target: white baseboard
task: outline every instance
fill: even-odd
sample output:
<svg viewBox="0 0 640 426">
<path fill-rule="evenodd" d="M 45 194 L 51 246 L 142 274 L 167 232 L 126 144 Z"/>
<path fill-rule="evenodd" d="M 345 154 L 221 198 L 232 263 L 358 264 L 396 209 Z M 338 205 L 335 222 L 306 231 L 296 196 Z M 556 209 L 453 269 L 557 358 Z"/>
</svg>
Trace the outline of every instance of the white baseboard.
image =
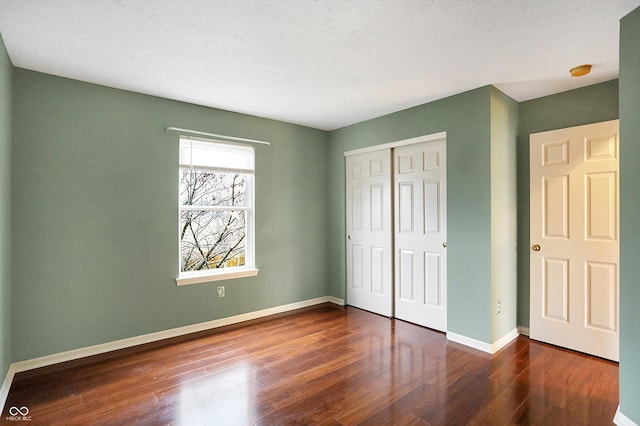
<svg viewBox="0 0 640 426">
<path fill-rule="evenodd" d="M 515 328 L 492 344 L 484 342 L 458 334 L 450 332 L 446 332 L 447 339 L 452 341 L 490 354 L 494 354 L 519 336 L 518 328 Z"/>
<path fill-rule="evenodd" d="M 331 296 L 327 296 L 325 297 L 327 302 L 330 302 L 340 306 L 344 306 L 345 304 L 343 299 L 341 299 Z"/>
<path fill-rule="evenodd" d="M 46 366 L 121 349 L 197 332 L 208 330 L 268 316 L 293 310 L 328 302 L 344 305 L 342 300 L 329 296 L 317 298 L 275 307 L 211 321 L 191 325 L 133 337 L 106 343 L 45 356 L 29 360 L 21 361 L 13 364 L 16 373 Z"/>
<path fill-rule="evenodd" d="M 519 329 L 515 328 L 509 332 L 495 342 L 491 345 L 492 355 L 496 353 L 501 349 L 517 338 L 519 335 Z"/>
<path fill-rule="evenodd" d="M 491 354 L 492 352 L 491 344 L 484 342 L 462 335 L 450 332 L 447 332 L 446 335 L 447 339 L 460 344 Z"/>
<path fill-rule="evenodd" d="M 329 296 L 316 298 L 234 316 L 167 330 L 147 334 L 77 349 L 18 362 L 12 364 L 13 372 L 17 373 L 33 369 L 104 353 L 179 336 L 243 322 L 293 310 L 329 302 L 339 305 L 344 305 L 344 300 Z"/>
<path fill-rule="evenodd" d="M 3 409 L 7 399 L 12 382 L 16 371 L 13 365 L 10 365 L 7 372 L 6 376 L 0 388 L 0 416 L 4 412 Z"/>
<path fill-rule="evenodd" d="M 522 335 L 529 336 L 529 329 L 528 327 L 518 326 L 517 329 L 519 334 Z"/>
<path fill-rule="evenodd" d="M 618 426 L 638 426 L 634 421 L 630 419 L 626 416 L 620 411 L 620 406 L 618 405 L 615 416 L 613 420 L 614 423 Z"/>
</svg>

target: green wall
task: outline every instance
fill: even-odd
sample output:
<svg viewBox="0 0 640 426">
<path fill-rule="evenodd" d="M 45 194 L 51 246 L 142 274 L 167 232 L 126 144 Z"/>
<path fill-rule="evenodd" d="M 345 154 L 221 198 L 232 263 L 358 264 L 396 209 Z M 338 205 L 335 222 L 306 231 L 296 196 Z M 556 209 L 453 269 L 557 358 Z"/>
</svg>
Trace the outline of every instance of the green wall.
<svg viewBox="0 0 640 426">
<path fill-rule="evenodd" d="M 448 331 L 489 343 L 491 339 L 491 325 L 490 308 L 491 304 L 490 261 L 491 210 L 490 99 L 492 88 L 488 86 L 461 94 L 333 131 L 330 135 L 329 162 L 329 232 L 330 294 L 345 299 L 345 193 L 344 152 L 351 150 L 443 131 L 447 132 L 447 164 L 448 204 L 447 209 L 448 249 Z"/>
<path fill-rule="evenodd" d="M 637 306 L 640 301 L 640 197 L 639 193 L 640 177 L 640 54 L 640 7 L 621 20 L 620 55 L 620 117 L 621 121 L 620 174 L 621 182 L 620 193 L 621 215 L 620 302 L 620 409 L 622 413 L 636 423 L 640 424 L 640 311 Z"/>
<path fill-rule="evenodd" d="M 518 103 L 494 87 L 492 87 L 491 96 L 491 292 L 492 296 L 490 310 L 493 317 L 491 329 L 491 343 L 495 342 L 516 328 L 517 304 L 517 198 L 516 171 L 516 142 L 519 108 Z M 498 313 L 498 303 L 500 301 L 500 312 Z"/>
<path fill-rule="evenodd" d="M 519 103 L 519 125 L 517 154 L 518 214 L 518 325 L 529 327 L 529 278 L 530 274 L 529 265 L 529 225 L 529 134 L 534 133 L 611 120 L 618 118 L 618 80 L 606 82 L 532 100 Z"/>
<path fill-rule="evenodd" d="M 13 74 L 12 240 L 13 244 L 12 335 L 29 337 L 13 339 L 13 362 L 327 295 L 328 221 L 326 217 L 328 134 L 322 131 L 104 87 L 15 68 Z M 177 211 L 178 167 L 178 135 L 163 131 L 168 125 L 271 141 L 273 145 L 256 147 L 256 258 L 260 273 L 257 277 L 177 287 L 175 281 L 178 272 Z M 216 299 L 216 286 L 226 284 L 226 298 Z"/>
<path fill-rule="evenodd" d="M 11 261 L 11 216 L 10 201 L 11 187 L 10 183 L 11 173 L 11 126 L 12 106 L 11 102 L 12 78 L 12 65 L 7 55 L 3 40 L 0 34 L 0 382 L 2 381 L 11 362 Z"/>
</svg>

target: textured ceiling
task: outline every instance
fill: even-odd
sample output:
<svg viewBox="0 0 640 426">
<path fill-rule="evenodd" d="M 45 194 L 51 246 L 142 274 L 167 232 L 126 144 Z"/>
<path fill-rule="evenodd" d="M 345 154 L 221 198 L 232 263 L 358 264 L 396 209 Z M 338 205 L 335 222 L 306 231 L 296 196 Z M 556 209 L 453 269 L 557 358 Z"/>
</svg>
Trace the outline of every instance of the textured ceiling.
<svg viewBox="0 0 640 426">
<path fill-rule="evenodd" d="M 275 0 L 0 0 L 0 31 L 14 66 L 98 84 L 330 130 L 489 84 L 494 85 L 518 101 L 530 99 L 617 78 L 619 19 L 639 5 L 639 0 Z M 571 78 L 567 70 L 582 63 L 593 63 L 593 73 L 583 78 Z"/>
</svg>

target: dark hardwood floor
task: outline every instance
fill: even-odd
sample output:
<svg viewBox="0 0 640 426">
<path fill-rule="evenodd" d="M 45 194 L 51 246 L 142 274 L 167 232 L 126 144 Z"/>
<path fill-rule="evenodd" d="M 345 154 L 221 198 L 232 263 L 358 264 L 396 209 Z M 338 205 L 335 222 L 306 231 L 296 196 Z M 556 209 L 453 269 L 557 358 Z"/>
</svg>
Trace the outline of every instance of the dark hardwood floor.
<svg viewBox="0 0 640 426">
<path fill-rule="evenodd" d="M 559 425 L 611 425 L 618 402 L 618 367 L 615 363 L 556 348 L 521 337 L 493 356 L 447 341 L 443 334 L 397 320 L 391 320 L 353 308 L 342 308 L 328 304 L 273 318 L 206 333 L 189 340 L 177 339 L 167 346 L 154 345 L 17 374 L 2 414 L 2 424 L 18 424 L 7 419 L 9 407 L 28 407 L 32 425 L 168 425 L 245 425 L 316 424 L 339 425 L 363 424 L 376 425 L 499 425 L 522 424 Z"/>
</svg>

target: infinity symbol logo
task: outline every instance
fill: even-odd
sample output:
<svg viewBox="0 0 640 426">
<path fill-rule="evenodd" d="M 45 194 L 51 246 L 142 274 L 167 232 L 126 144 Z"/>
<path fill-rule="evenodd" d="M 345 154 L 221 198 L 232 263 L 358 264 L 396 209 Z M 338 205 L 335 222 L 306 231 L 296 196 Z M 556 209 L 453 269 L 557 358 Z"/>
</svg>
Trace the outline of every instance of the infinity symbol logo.
<svg viewBox="0 0 640 426">
<path fill-rule="evenodd" d="M 24 416 L 28 415 L 29 411 L 28 407 L 24 406 L 20 408 L 13 406 L 9 409 L 9 413 L 11 416 L 15 416 L 19 414 L 19 415 Z"/>
</svg>

